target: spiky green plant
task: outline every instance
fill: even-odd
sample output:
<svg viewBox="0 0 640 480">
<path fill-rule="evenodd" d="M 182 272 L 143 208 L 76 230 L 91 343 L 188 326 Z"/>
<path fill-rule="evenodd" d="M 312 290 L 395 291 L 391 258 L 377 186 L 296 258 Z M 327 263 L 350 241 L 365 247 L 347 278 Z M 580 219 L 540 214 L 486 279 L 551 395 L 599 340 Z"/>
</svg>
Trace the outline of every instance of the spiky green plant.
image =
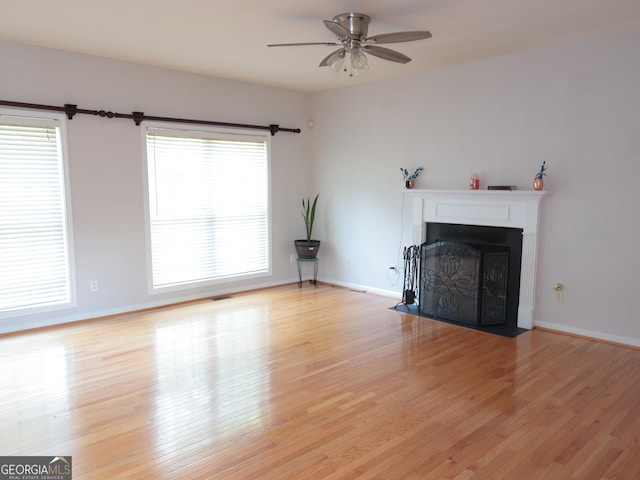
<svg viewBox="0 0 640 480">
<path fill-rule="evenodd" d="M 311 240 L 312 233 L 315 217 L 316 206 L 319 194 L 317 194 L 312 203 L 308 197 L 306 200 L 302 198 L 302 215 L 305 223 L 306 229 L 307 241 Z"/>
</svg>

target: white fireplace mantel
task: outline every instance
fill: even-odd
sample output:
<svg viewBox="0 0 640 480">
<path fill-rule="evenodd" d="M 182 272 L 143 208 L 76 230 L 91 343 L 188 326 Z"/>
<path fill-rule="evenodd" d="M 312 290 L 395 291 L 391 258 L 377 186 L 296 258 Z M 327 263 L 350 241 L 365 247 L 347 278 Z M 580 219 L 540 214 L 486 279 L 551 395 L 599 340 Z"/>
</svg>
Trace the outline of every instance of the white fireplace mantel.
<svg viewBox="0 0 640 480">
<path fill-rule="evenodd" d="M 539 207 L 544 191 L 460 190 L 405 190 L 406 194 L 413 198 L 412 219 L 412 239 L 414 245 L 423 244 L 426 239 L 427 222 L 519 228 L 523 230 L 522 256 L 519 305 L 518 310 L 518 327 L 529 329 L 533 327 L 533 307 L 535 296 L 535 285 L 537 258 L 537 246 L 539 214 Z"/>
</svg>

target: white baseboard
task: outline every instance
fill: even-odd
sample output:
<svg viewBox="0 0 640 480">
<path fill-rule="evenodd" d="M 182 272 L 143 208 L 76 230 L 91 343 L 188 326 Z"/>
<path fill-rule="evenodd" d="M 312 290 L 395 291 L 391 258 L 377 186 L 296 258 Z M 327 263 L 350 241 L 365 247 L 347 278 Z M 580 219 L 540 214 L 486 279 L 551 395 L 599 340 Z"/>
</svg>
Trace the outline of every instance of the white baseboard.
<svg viewBox="0 0 640 480">
<path fill-rule="evenodd" d="M 552 322 L 540 321 L 535 321 L 534 327 L 539 327 L 559 332 L 591 338 L 595 340 L 599 340 L 619 344 L 627 345 L 635 347 L 640 347 L 640 339 L 618 336 L 609 334 L 602 332 L 567 326 L 565 325 Z"/>
<path fill-rule="evenodd" d="M 343 287 L 358 291 L 375 294 L 382 296 L 389 297 L 395 300 L 398 300 L 402 298 L 402 294 L 396 291 L 387 290 L 383 289 L 373 288 L 369 286 L 356 284 L 328 279 L 317 279 L 321 282 Z"/>
</svg>

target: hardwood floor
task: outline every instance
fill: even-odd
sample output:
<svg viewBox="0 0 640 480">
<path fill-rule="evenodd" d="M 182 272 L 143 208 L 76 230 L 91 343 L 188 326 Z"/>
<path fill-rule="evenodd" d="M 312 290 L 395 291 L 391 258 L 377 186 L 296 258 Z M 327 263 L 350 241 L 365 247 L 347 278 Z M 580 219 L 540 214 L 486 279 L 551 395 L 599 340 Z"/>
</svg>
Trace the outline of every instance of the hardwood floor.
<svg viewBox="0 0 640 480">
<path fill-rule="evenodd" d="M 176 307 L 0 337 L 0 455 L 72 455 L 74 479 L 460 479 L 639 479 L 640 471 L 640 351 L 537 330 L 509 339 L 393 311 L 393 299 L 323 285 L 298 287 L 294 284 L 213 301 L 206 300 Z"/>
</svg>

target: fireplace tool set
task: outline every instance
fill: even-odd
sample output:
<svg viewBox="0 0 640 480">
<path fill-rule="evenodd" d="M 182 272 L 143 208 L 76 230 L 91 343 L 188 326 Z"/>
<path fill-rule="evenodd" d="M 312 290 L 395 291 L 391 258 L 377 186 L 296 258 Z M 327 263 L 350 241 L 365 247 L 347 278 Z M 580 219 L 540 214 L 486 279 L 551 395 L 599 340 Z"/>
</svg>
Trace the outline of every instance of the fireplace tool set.
<svg viewBox="0 0 640 480">
<path fill-rule="evenodd" d="M 395 307 L 402 305 L 408 307 L 416 302 L 416 290 L 418 283 L 420 252 L 420 245 L 413 245 L 404 248 L 403 252 L 404 264 L 404 275 L 403 292 L 402 301 Z"/>
</svg>

